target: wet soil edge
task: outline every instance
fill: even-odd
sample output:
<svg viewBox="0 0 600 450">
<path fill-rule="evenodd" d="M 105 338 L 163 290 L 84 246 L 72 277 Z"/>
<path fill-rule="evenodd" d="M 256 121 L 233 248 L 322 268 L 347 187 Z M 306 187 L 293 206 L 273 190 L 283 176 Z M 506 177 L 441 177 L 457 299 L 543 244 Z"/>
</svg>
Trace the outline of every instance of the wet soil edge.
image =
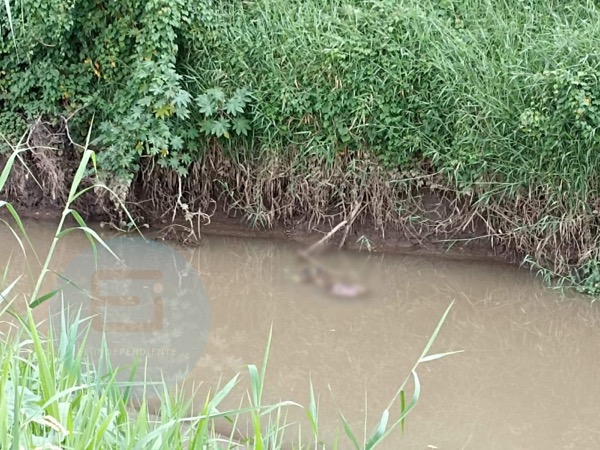
<svg viewBox="0 0 600 450">
<path fill-rule="evenodd" d="M 406 239 L 402 230 L 386 229 L 384 233 L 367 224 L 354 224 L 343 246 L 343 250 L 379 254 L 383 253 L 441 258 L 446 260 L 477 261 L 490 261 L 518 266 L 519 258 L 507 251 L 500 251 L 493 248 L 490 241 L 483 238 L 462 241 L 423 239 L 416 242 Z M 209 223 L 200 223 L 200 241 L 191 238 L 189 232 L 190 224 L 180 218 L 173 220 L 157 219 L 144 223 L 137 223 L 144 234 L 151 238 L 182 243 L 193 246 L 201 242 L 204 236 L 222 236 L 252 239 L 265 239 L 291 242 L 300 250 L 320 241 L 335 225 L 322 224 L 309 230 L 300 222 L 294 227 L 287 226 L 282 222 L 278 222 L 269 228 L 258 228 L 250 226 L 243 217 L 229 215 L 218 210 L 210 219 Z M 61 217 L 62 209 L 58 207 L 34 208 L 22 207 L 17 209 L 21 218 L 55 223 Z M 344 231 L 342 229 L 324 243 L 323 248 L 338 249 Z M 118 232 L 117 227 L 103 221 L 101 216 L 90 216 L 88 220 L 105 228 L 112 228 Z M 0 217 L 11 220 L 7 211 L 0 211 Z M 196 236 L 198 235 L 197 223 L 193 223 Z M 370 245 L 368 249 L 367 240 Z"/>
</svg>

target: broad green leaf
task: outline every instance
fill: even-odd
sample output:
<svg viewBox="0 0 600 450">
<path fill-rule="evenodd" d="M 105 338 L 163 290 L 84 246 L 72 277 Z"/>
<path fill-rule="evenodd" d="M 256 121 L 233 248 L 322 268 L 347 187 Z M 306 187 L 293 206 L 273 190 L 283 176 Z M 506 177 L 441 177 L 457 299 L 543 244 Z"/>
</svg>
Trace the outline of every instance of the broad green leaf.
<svg viewBox="0 0 600 450">
<path fill-rule="evenodd" d="M 183 147 L 183 139 L 179 136 L 173 136 L 171 140 L 171 148 L 174 150 L 181 150 Z"/>
<path fill-rule="evenodd" d="M 245 136 L 247 135 L 249 130 L 250 130 L 250 124 L 248 120 L 244 118 L 239 117 L 235 117 L 237 118 L 232 119 L 232 127 L 235 132 L 239 135 L 243 135 Z"/>
<path fill-rule="evenodd" d="M 228 100 L 226 104 L 225 109 L 228 114 L 232 116 L 236 116 L 239 113 L 243 113 L 244 111 L 244 102 L 238 98 L 234 96 Z"/>
<path fill-rule="evenodd" d="M 173 112 L 173 107 L 169 104 L 165 104 L 154 110 L 154 113 L 157 118 L 167 118 L 171 116 Z"/>
<path fill-rule="evenodd" d="M 72 227 L 63 230 L 57 235 L 57 239 L 60 239 L 66 235 L 76 230 L 81 230 L 90 235 L 95 239 L 97 243 L 101 244 L 110 254 L 118 260 L 121 260 L 95 231 L 88 227 Z"/>
<path fill-rule="evenodd" d="M 314 436 L 318 436 L 318 407 L 315 398 L 314 389 L 313 384 L 311 379 L 310 381 L 310 400 L 309 407 L 306 412 L 307 415 L 310 421 L 311 426 Z"/>
<path fill-rule="evenodd" d="M 197 97 L 196 102 L 199 107 L 200 111 L 205 117 L 209 117 L 213 115 L 216 111 L 216 107 L 211 97 L 205 94 L 203 94 Z"/>
<path fill-rule="evenodd" d="M 243 102 L 244 106 L 249 103 L 250 103 L 251 99 L 251 91 L 247 88 L 238 88 L 235 92 L 234 96 L 239 99 Z"/>
<path fill-rule="evenodd" d="M 221 89 L 217 88 L 211 88 L 206 91 L 207 94 L 216 101 L 220 103 L 224 102 L 225 100 L 225 94 Z"/>
<path fill-rule="evenodd" d="M 186 91 L 182 89 L 177 92 L 177 93 L 173 98 L 173 103 L 177 106 L 181 108 L 187 106 L 189 103 L 191 98 L 190 94 Z"/>
<path fill-rule="evenodd" d="M 70 209 L 69 211 L 84 232 L 86 237 L 90 243 L 93 253 L 95 262 L 97 259 L 97 251 L 94 239 L 90 234 L 85 231 L 87 227 L 87 225 L 83 219 L 77 211 Z"/>
<path fill-rule="evenodd" d="M 213 121 L 211 120 L 204 120 L 199 123 L 201 131 L 207 135 L 210 135 L 212 130 L 213 125 Z"/>
<path fill-rule="evenodd" d="M 16 41 L 16 38 L 13 26 L 12 13 L 11 11 L 10 0 L 4 0 L 5 8 L 8 21 L 10 30 L 11 32 L 13 44 L 14 44 L 15 52 L 18 52 Z"/>
<path fill-rule="evenodd" d="M 402 429 L 404 429 L 404 421 L 408 414 L 414 409 L 418 402 L 420 397 L 421 387 L 419 378 L 416 371 L 414 369 L 411 373 L 414 381 L 414 388 L 413 397 L 409 403 L 405 408 L 404 405 L 404 400 L 401 400 L 401 413 L 399 418 L 381 435 L 380 442 L 384 439 L 400 424 L 402 424 Z M 404 391 L 402 389 L 401 394 L 401 399 L 404 395 Z"/>
<path fill-rule="evenodd" d="M 218 137 L 224 137 L 228 138 L 229 136 L 228 131 L 230 127 L 230 124 L 228 120 L 223 118 L 218 119 L 212 122 L 211 133 L 212 134 Z"/>
<path fill-rule="evenodd" d="M 42 401 L 45 402 L 55 398 L 57 385 L 54 375 L 54 363 L 51 359 L 52 355 L 48 355 L 47 348 L 45 348 L 36 327 L 36 323 L 30 310 L 28 310 L 27 316 L 28 330 L 33 342 L 33 347 L 34 353 L 37 358 L 39 370 L 39 380 L 42 396 Z M 60 418 L 58 406 L 58 402 L 52 401 L 45 405 L 45 411 L 56 419 Z"/>
<path fill-rule="evenodd" d="M 88 161 L 90 160 L 91 156 L 94 152 L 91 150 L 87 149 L 87 144 L 89 144 L 89 140 L 91 135 L 91 125 L 88 133 L 86 145 L 86 150 L 85 150 L 80 163 L 77 170 L 71 186 L 67 202 L 67 206 L 71 204 L 84 177 L 86 170 Z"/>
<path fill-rule="evenodd" d="M 22 241 L 15 230 L 14 229 L 10 224 L 3 219 L 0 219 L 0 222 L 4 224 L 9 230 L 13 235 L 16 241 L 19 245 L 23 254 L 23 256 L 26 256 L 26 251 Z"/>
<path fill-rule="evenodd" d="M 293 406 L 295 407 L 302 408 L 302 405 L 292 401 L 283 401 L 276 404 L 268 406 L 264 406 L 259 409 L 260 411 L 260 415 L 268 415 L 272 413 L 272 412 L 280 409 L 283 407 Z"/>
<path fill-rule="evenodd" d="M 25 239 L 29 245 L 29 247 L 33 253 L 33 255 L 39 263 L 40 259 L 36 251 L 34 246 L 29 239 L 29 234 L 27 234 L 27 231 L 21 220 L 21 218 L 14 207 L 9 203 L 4 202 L 0 200 L 0 207 L 5 206 L 15 222 L 16 222 L 22 235 L 25 236 Z"/>
</svg>

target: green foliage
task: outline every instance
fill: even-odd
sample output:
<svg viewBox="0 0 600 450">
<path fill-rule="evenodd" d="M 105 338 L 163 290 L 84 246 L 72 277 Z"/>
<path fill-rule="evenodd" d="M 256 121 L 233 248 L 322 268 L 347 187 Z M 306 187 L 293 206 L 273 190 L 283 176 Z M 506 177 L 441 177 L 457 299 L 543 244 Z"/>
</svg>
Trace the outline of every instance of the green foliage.
<svg viewBox="0 0 600 450">
<path fill-rule="evenodd" d="M 232 159 L 286 157 L 335 163 L 337 156 L 375 159 L 393 174 L 440 173 L 444 187 L 459 194 L 476 195 L 479 206 L 520 200 L 525 194 L 547 206 L 535 223 L 523 224 L 523 216 L 509 221 L 515 229 L 540 236 L 548 233 L 547 221 L 574 215 L 589 217 L 596 202 L 600 156 L 598 139 L 600 86 L 597 44 L 600 38 L 600 8 L 593 1 L 485 0 L 354 0 L 310 1 L 257 0 L 252 2 L 160 0 L 118 2 L 109 0 L 12 0 L 11 15 L 0 15 L 0 132 L 16 141 L 30 121 L 39 116 L 58 121 L 60 116 L 67 117 L 73 138 L 84 135 L 93 114 L 97 125 L 93 140 L 100 171 L 130 181 L 139 170 L 141 158 L 150 158 L 183 176 L 214 145 L 222 146 Z M 597 246 L 584 252 L 589 260 L 600 257 Z M 590 219 L 587 234 L 598 235 L 597 224 Z"/>
<path fill-rule="evenodd" d="M 230 98 L 226 98 L 225 93 L 219 89 L 213 88 L 200 95 L 195 99 L 200 112 L 205 117 L 200 123 L 200 127 L 203 133 L 208 136 L 223 137 L 230 140 L 230 135 L 229 130 L 233 130 L 238 136 L 247 136 L 251 128 L 248 119 L 241 117 L 251 100 L 250 91 L 244 88 L 238 88 Z"/>
<path fill-rule="evenodd" d="M 595 296 L 595 302 L 600 296 L 600 261 L 593 259 L 588 261 L 587 261 L 579 271 L 579 276 L 574 279 L 571 277 L 571 286 L 574 286 L 580 292 L 586 294 Z"/>
<path fill-rule="evenodd" d="M 88 320 L 76 317 L 73 323 L 67 323 L 65 317 L 60 318 L 65 329 L 51 330 L 48 337 L 43 336 L 36 326 L 29 311 L 18 334 L 0 342 L 0 431 L 0 448 L 90 448 L 99 449 L 134 448 L 220 450 L 245 446 L 256 449 L 286 449 L 293 440 L 293 449 L 330 449 L 345 448 L 324 441 L 319 434 L 318 413 L 313 386 L 310 382 L 310 405 L 306 410 L 312 423 L 312 436 L 303 432 L 302 423 L 288 421 L 286 416 L 292 409 L 306 409 L 291 400 L 265 405 L 261 397 L 265 382 L 268 346 L 261 372 L 253 365 L 248 365 L 248 403 L 242 403 L 238 409 L 222 409 L 221 403 L 232 398 L 232 391 L 240 382 L 241 374 L 236 375 L 220 389 L 207 397 L 203 406 L 195 411 L 192 400 L 182 390 L 171 395 L 166 384 L 148 383 L 144 386 L 147 392 L 157 393 L 162 406 L 155 416 L 143 398 L 138 411 L 132 410 L 127 391 L 140 383 L 116 381 L 119 369 L 111 366 L 109 350 L 103 347 L 100 366 L 93 366 L 79 346 L 78 336 L 86 335 L 89 324 Z M 388 424 L 391 406 L 397 402 L 395 396 L 372 435 L 364 437 L 365 449 L 376 449 L 394 432 L 419 401 L 420 385 L 415 370 L 410 372 L 415 384 L 414 393 L 408 406 L 402 403 L 399 418 Z M 240 428 L 249 423 L 253 426 L 246 436 L 239 438 L 234 430 L 229 437 L 218 432 L 218 422 L 226 420 Z M 450 352 L 420 357 L 414 367 L 454 353 Z M 342 414 L 344 430 L 358 450 L 357 439 Z M 408 377 L 399 391 L 403 399 Z M 447 311 L 436 329 L 436 335 L 446 317 Z M 427 349 L 435 339 L 435 335 L 426 344 Z M 33 343 L 27 351 L 27 343 Z"/>
<path fill-rule="evenodd" d="M 75 115 L 71 124 L 73 136 L 82 136 L 93 114 L 99 124 L 93 144 L 101 149 L 99 163 L 102 169 L 115 173 L 125 179 L 131 179 L 137 169 L 140 156 L 161 155 L 171 162 L 167 156 L 170 149 L 182 149 L 182 138 L 176 130 L 178 121 L 189 116 L 190 94 L 180 86 L 181 77 L 175 67 L 177 52 L 177 28 L 189 21 L 184 2 L 156 0 L 145 2 L 82 1 L 72 2 L 53 0 L 38 2 L 23 0 L 19 6 L 27 13 L 17 25 L 17 53 L 6 38 L 0 46 L 0 57 L 5 76 L 0 78 L 0 104 L 3 110 L 1 123 L 7 122 L 8 131 L 19 129 L 15 124 L 17 116 L 26 122 L 38 116 L 53 117 Z"/>
</svg>

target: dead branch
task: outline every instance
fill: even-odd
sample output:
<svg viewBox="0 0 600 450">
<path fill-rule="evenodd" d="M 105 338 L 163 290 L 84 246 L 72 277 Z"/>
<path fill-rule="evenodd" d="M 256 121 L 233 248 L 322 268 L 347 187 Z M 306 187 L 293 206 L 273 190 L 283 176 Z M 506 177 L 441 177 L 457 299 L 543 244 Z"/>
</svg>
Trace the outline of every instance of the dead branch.
<svg viewBox="0 0 600 450">
<path fill-rule="evenodd" d="M 333 235 L 348 223 L 348 220 L 343 220 L 322 238 L 317 242 L 313 244 L 307 249 L 302 252 L 304 255 L 308 255 L 313 252 L 332 237 Z"/>
<path fill-rule="evenodd" d="M 360 211 L 366 207 L 366 205 L 361 207 L 361 202 L 359 199 L 356 203 L 348 218 L 348 222 L 343 236 L 339 246 L 340 249 L 343 248 L 350 231 L 354 222 Z"/>
</svg>

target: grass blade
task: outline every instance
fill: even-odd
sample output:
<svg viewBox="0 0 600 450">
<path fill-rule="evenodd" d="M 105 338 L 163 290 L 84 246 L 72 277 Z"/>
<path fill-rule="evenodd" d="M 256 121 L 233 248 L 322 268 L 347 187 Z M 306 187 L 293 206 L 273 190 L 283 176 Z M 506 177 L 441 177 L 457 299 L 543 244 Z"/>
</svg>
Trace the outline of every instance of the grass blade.
<svg viewBox="0 0 600 450">
<path fill-rule="evenodd" d="M 45 302 L 53 297 L 62 290 L 63 286 L 44 295 L 40 297 L 39 297 L 29 304 L 29 308 L 33 309 L 39 306 Z"/>
<path fill-rule="evenodd" d="M 404 413 L 406 410 L 406 404 L 405 391 L 401 389 L 400 398 L 400 416 L 402 417 L 401 424 L 401 430 L 403 434 L 405 430 L 405 418 Z"/>
<path fill-rule="evenodd" d="M 373 435 L 367 443 L 365 447 L 366 450 L 370 450 L 374 448 L 381 440 L 386 430 L 389 417 L 389 410 L 385 409 L 383 413 L 378 425 Z"/>
<path fill-rule="evenodd" d="M 35 257 L 38 262 L 40 261 L 38 256 L 33 245 L 30 240 L 27 232 L 22 222 L 18 213 L 10 203 L 4 201 L 0 201 L 0 207 L 4 207 L 8 210 L 28 244 L 32 251 Z M 20 239 L 17 237 L 19 243 L 25 253 L 24 247 Z M 13 233 L 16 238 L 16 234 L 13 231 Z"/>
<path fill-rule="evenodd" d="M 314 437 L 318 439 L 319 432 L 318 423 L 318 407 L 315 400 L 314 387 L 311 378 L 310 383 L 310 396 L 309 407 L 306 412 L 307 416 L 308 416 L 313 433 Z"/>
<path fill-rule="evenodd" d="M 96 232 L 87 226 L 81 227 L 73 227 L 65 229 L 61 231 L 57 235 L 57 239 L 60 239 L 72 232 L 78 230 L 82 230 L 88 237 L 91 236 L 101 245 L 114 257 L 118 260 L 121 260 L 104 241 Z"/>
<path fill-rule="evenodd" d="M 459 350 L 457 351 L 453 351 L 435 354 L 426 356 L 421 358 L 419 361 L 421 363 L 427 362 L 443 358 L 450 355 L 462 353 L 465 351 L 463 350 Z"/>
<path fill-rule="evenodd" d="M 355 450 L 360 450 L 360 447 L 357 439 L 355 435 L 352 431 L 344 415 L 340 413 L 341 419 L 342 419 L 343 427 L 347 437 L 349 438 L 353 445 Z"/>
<path fill-rule="evenodd" d="M 420 361 L 426 356 L 436 339 L 454 303 L 454 299 L 447 308 L 444 313 L 442 317 L 439 321 L 432 335 L 429 339 L 423 351 L 419 360 Z"/>
<path fill-rule="evenodd" d="M 18 154 L 25 150 L 23 149 L 21 150 L 15 150 L 8 159 L 5 166 L 0 174 L 0 193 L 4 188 L 7 180 L 14 164 L 14 160 L 17 158 Z"/>
<path fill-rule="evenodd" d="M 19 280 L 20 280 L 21 276 L 19 276 L 8 286 L 1 292 L 0 293 L 0 303 L 1 303 L 8 298 L 7 297 L 10 293 Z"/>
</svg>

